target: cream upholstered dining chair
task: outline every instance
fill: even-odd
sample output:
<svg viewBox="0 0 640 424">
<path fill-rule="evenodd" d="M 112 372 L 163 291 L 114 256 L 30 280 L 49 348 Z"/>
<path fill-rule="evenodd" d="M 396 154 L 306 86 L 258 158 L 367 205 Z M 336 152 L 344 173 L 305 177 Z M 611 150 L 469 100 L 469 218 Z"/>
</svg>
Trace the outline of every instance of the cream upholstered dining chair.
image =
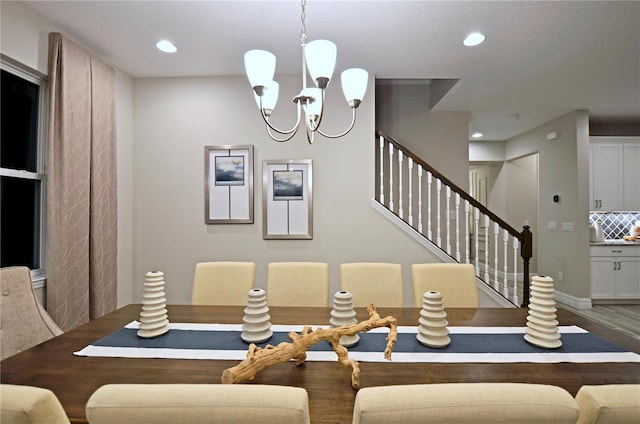
<svg viewBox="0 0 640 424">
<path fill-rule="evenodd" d="M 285 386 L 250 384 L 110 384 L 101 387 L 92 394 L 86 406 L 86 416 L 90 424 L 172 424 L 176 423 L 207 424 L 273 423 L 306 424 L 310 423 L 308 404 L 308 394 L 304 388 Z"/>
<path fill-rule="evenodd" d="M 253 288 L 255 276 L 255 263 L 249 262 L 217 261 L 219 262 L 202 262 L 196 264 L 192 292 L 192 305 L 221 305 L 225 306 L 232 305 L 246 305 L 248 297 L 248 292 Z"/>
<path fill-rule="evenodd" d="M 423 294 L 427 291 L 437 291 L 441 293 L 444 307 L 467 308 L 477 308 L 479 304 L 477 284 L 473 265 L 469 264 L 451 263 L 424 263 L 424 264 L 412 264 L 412 278 L 414 297 L 414 304 L 417 308 L 422 306 Z"/>
<path fill-rule="evenodd" d="M 328 297 L 328 264 L 321 262 L 273 262 L 268 264 L 267 281 L 267 305 L 272 306 L 329 306 Z"/>
<path fill-rule="evenodd" d="M 577 424 L 605 424 L 636 423 L 640 422 L 640 384 L 611 384 L 609 385 L 585 385 L 580 388 L 575 398 L 580 410 L 580 414 Z"/>
<path fill-rule="evenodd" d="M 341 290 L 350 292 L 352 295 L 353 307 L 366 307 L 373 303 L 376 307 L 403 307 L 403 285 L 401 264 L 392 263 L 368 262 L 366 263 L 344 263 L 340 265 L 340 270 Z"/>
<path fill-rule="evenodd" d="M 42 388 L 30 386 L 5 384 L 0 384 L 0 421 L 4 424 L 69 424 L 70 422 L 63 408 L 55 394 L 50 390 Z"/>
<path fill-rule="evenodd" d="M 41 343 L 63 333 L 38 300 L 33 290 L 29 267 L 6 267 L 0 269 L 0 283 L 1 287 L 0 306 L 0 360 Z"/>
<path fill-rule="evenodd" d="M 579 408 L 574 398 L 563 388 L 550 385 L 519 383 L 456 383 L 397 385 L 361 388 L 356 395 L 352 424 L 421 424 L 429 422 L 445 424 L 483 424 L 506 423 L 533 424 L 574 424 L 578 418 Z"/>
</svg>

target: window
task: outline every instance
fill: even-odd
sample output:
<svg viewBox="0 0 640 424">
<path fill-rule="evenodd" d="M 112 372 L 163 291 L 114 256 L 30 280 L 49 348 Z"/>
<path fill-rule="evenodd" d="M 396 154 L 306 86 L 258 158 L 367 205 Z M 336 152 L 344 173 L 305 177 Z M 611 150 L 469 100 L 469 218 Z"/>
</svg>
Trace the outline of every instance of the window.
<svg viewBox="0 0 640 424">
<path fill-rule="evenodd" d="M 32 271 L 32 278 L 39 279 L 44 277 L 45 269 L 45 193 L 46 188 L 45 167 L 45 147 L 47 115 L 47 84 L 45 76 L 2 55 L 0 59 L 1 70 L 0 143 L 0 219 L 1 237 L 0 254 L 2 267 L 19 265 L 29 267 Z"/>
</svg>

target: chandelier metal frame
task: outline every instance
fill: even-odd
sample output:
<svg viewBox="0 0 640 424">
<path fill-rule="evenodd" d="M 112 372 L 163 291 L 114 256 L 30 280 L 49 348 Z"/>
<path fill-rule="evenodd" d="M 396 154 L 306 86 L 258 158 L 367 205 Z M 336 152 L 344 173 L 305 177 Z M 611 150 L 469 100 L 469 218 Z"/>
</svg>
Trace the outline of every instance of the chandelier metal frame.
<svg viewBox="0 0 640 424">
<path fill-rule="evenodd" d="M 297 111 L 297 117 L 294 126 L 287 130 L 280 129 L 273 125 L 269 120 L 277 101 L 279 86 L 273 79 L 275 71 L 275 56 L 271 53 L 264 50 L 251 50 L 246 53 L 244 58 L 247 75 L 254 92 L 254 96 L 262 117 L 266 125 L 267 133 L 272 140 L 279 142 L 285 142 L 292 139 L 298 131 L 304 118 L 307 140 L 311 145 L 314 140 L 314 134 L 318 133 L 327 138 L 332 139 L 343 137 L 353 129 L 356 119 L 356 110 L 362 102 L 368 83 L 368 74 L 365 70 L 358 68 L 353 68 L 343 71 L 341 78 L 346 100 L 352 111 L 352 117 L 351 122 L 346 130 L 338 134 L 329 134 L 320 130 L 325 108 L 325 90 L 331 79 L 335 62 L 337 48 L 332 42 L 325 40 L 317 40 L 307 43 L 306 24 L 306 0 L 301 0 L 301 26 L 300 39 L 302 50 L 302 90 L 293 98 Z M 315 88 L 307 88 L 307 73 L 308 69 L 315 84 Z M 325 61 L 321 63 L 322 71 L 317 71 L 319 60 Z M 279 138 L 274 132 L 283 136 Z M 260 72 L 264 73 L 257 76 Z"/>
</svg>

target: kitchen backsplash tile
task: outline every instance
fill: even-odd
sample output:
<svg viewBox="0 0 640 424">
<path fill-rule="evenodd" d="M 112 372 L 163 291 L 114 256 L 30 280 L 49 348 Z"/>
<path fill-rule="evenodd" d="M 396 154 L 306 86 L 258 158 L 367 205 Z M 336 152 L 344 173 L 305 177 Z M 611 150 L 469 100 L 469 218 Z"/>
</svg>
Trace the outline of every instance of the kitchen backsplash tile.
<svg viewBox="0 0 640 424">
<path fill-rule="evenodd" d="M 640 220 L 640 211 L 628 212 L 589 212 L 589 225 L 599 220 L 602 226 L 605 239 L 622 239 L 623 236 L 628 235 L 631 225 Z"/>
</svg>

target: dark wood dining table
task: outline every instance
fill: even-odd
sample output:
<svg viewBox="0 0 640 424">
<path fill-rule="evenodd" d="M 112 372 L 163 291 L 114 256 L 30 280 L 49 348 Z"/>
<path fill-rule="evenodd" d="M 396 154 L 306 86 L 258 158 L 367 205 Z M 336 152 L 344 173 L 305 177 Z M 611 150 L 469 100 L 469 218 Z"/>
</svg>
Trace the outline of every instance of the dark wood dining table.
<svg viewBox="0 0 640 424">
<path fill-rule="evenodd" d="M 240 361 L 90 357 L 80 357 L 72 354 L 140 317 L 141 305 L 132 304 L 67 332 L 57 337 L 0 362 L 1 382 L 49 388 L 58 396 L 72 423 L 86 423 L 85 406 L 90 395 L 102 385 L 116 383 L 219 383 L 223 371 L 235 365 Z M 548 384 L 563 387 L 574 396 L 582 385 L 640 383 L 640 363 L 396 363 L 392 361 L 385 363 L 361 362 L 361 387 L 404 384 L 466 382 L 515 382 Z M 350 368 L 343 367 L 337 362 L 307 362 L 298 368 L 294 363 L 277 364 L 258 373 L 253 381 L 244 384 L 270 384 L 304 387 L 309 394 L 311 423 L 351 423 L 356 390 L 351 387 Z M 525 326 L 528 309 L 463 308 L 446 310 L 449 326 Z M 242 322 L 243 307 L 169 305 L 169 321 L 178 322 L 238 324 Z M 560 325 L 576 325 L 631 351 L 640 353 L 640 341 L 610 329 L 566 310 L 558 309 L 557 314 Z M 330 308 L 288 307 L 270 307 L 272 324 L 328 324 Z M 397 319 L 399 325 L 416 325 L 420 310 L 416 308 L 377 308 L 382 317 L 390 315 Z M 369 318 L 365 309 L 356 309 L 358 321 Z"/>
</svg>

